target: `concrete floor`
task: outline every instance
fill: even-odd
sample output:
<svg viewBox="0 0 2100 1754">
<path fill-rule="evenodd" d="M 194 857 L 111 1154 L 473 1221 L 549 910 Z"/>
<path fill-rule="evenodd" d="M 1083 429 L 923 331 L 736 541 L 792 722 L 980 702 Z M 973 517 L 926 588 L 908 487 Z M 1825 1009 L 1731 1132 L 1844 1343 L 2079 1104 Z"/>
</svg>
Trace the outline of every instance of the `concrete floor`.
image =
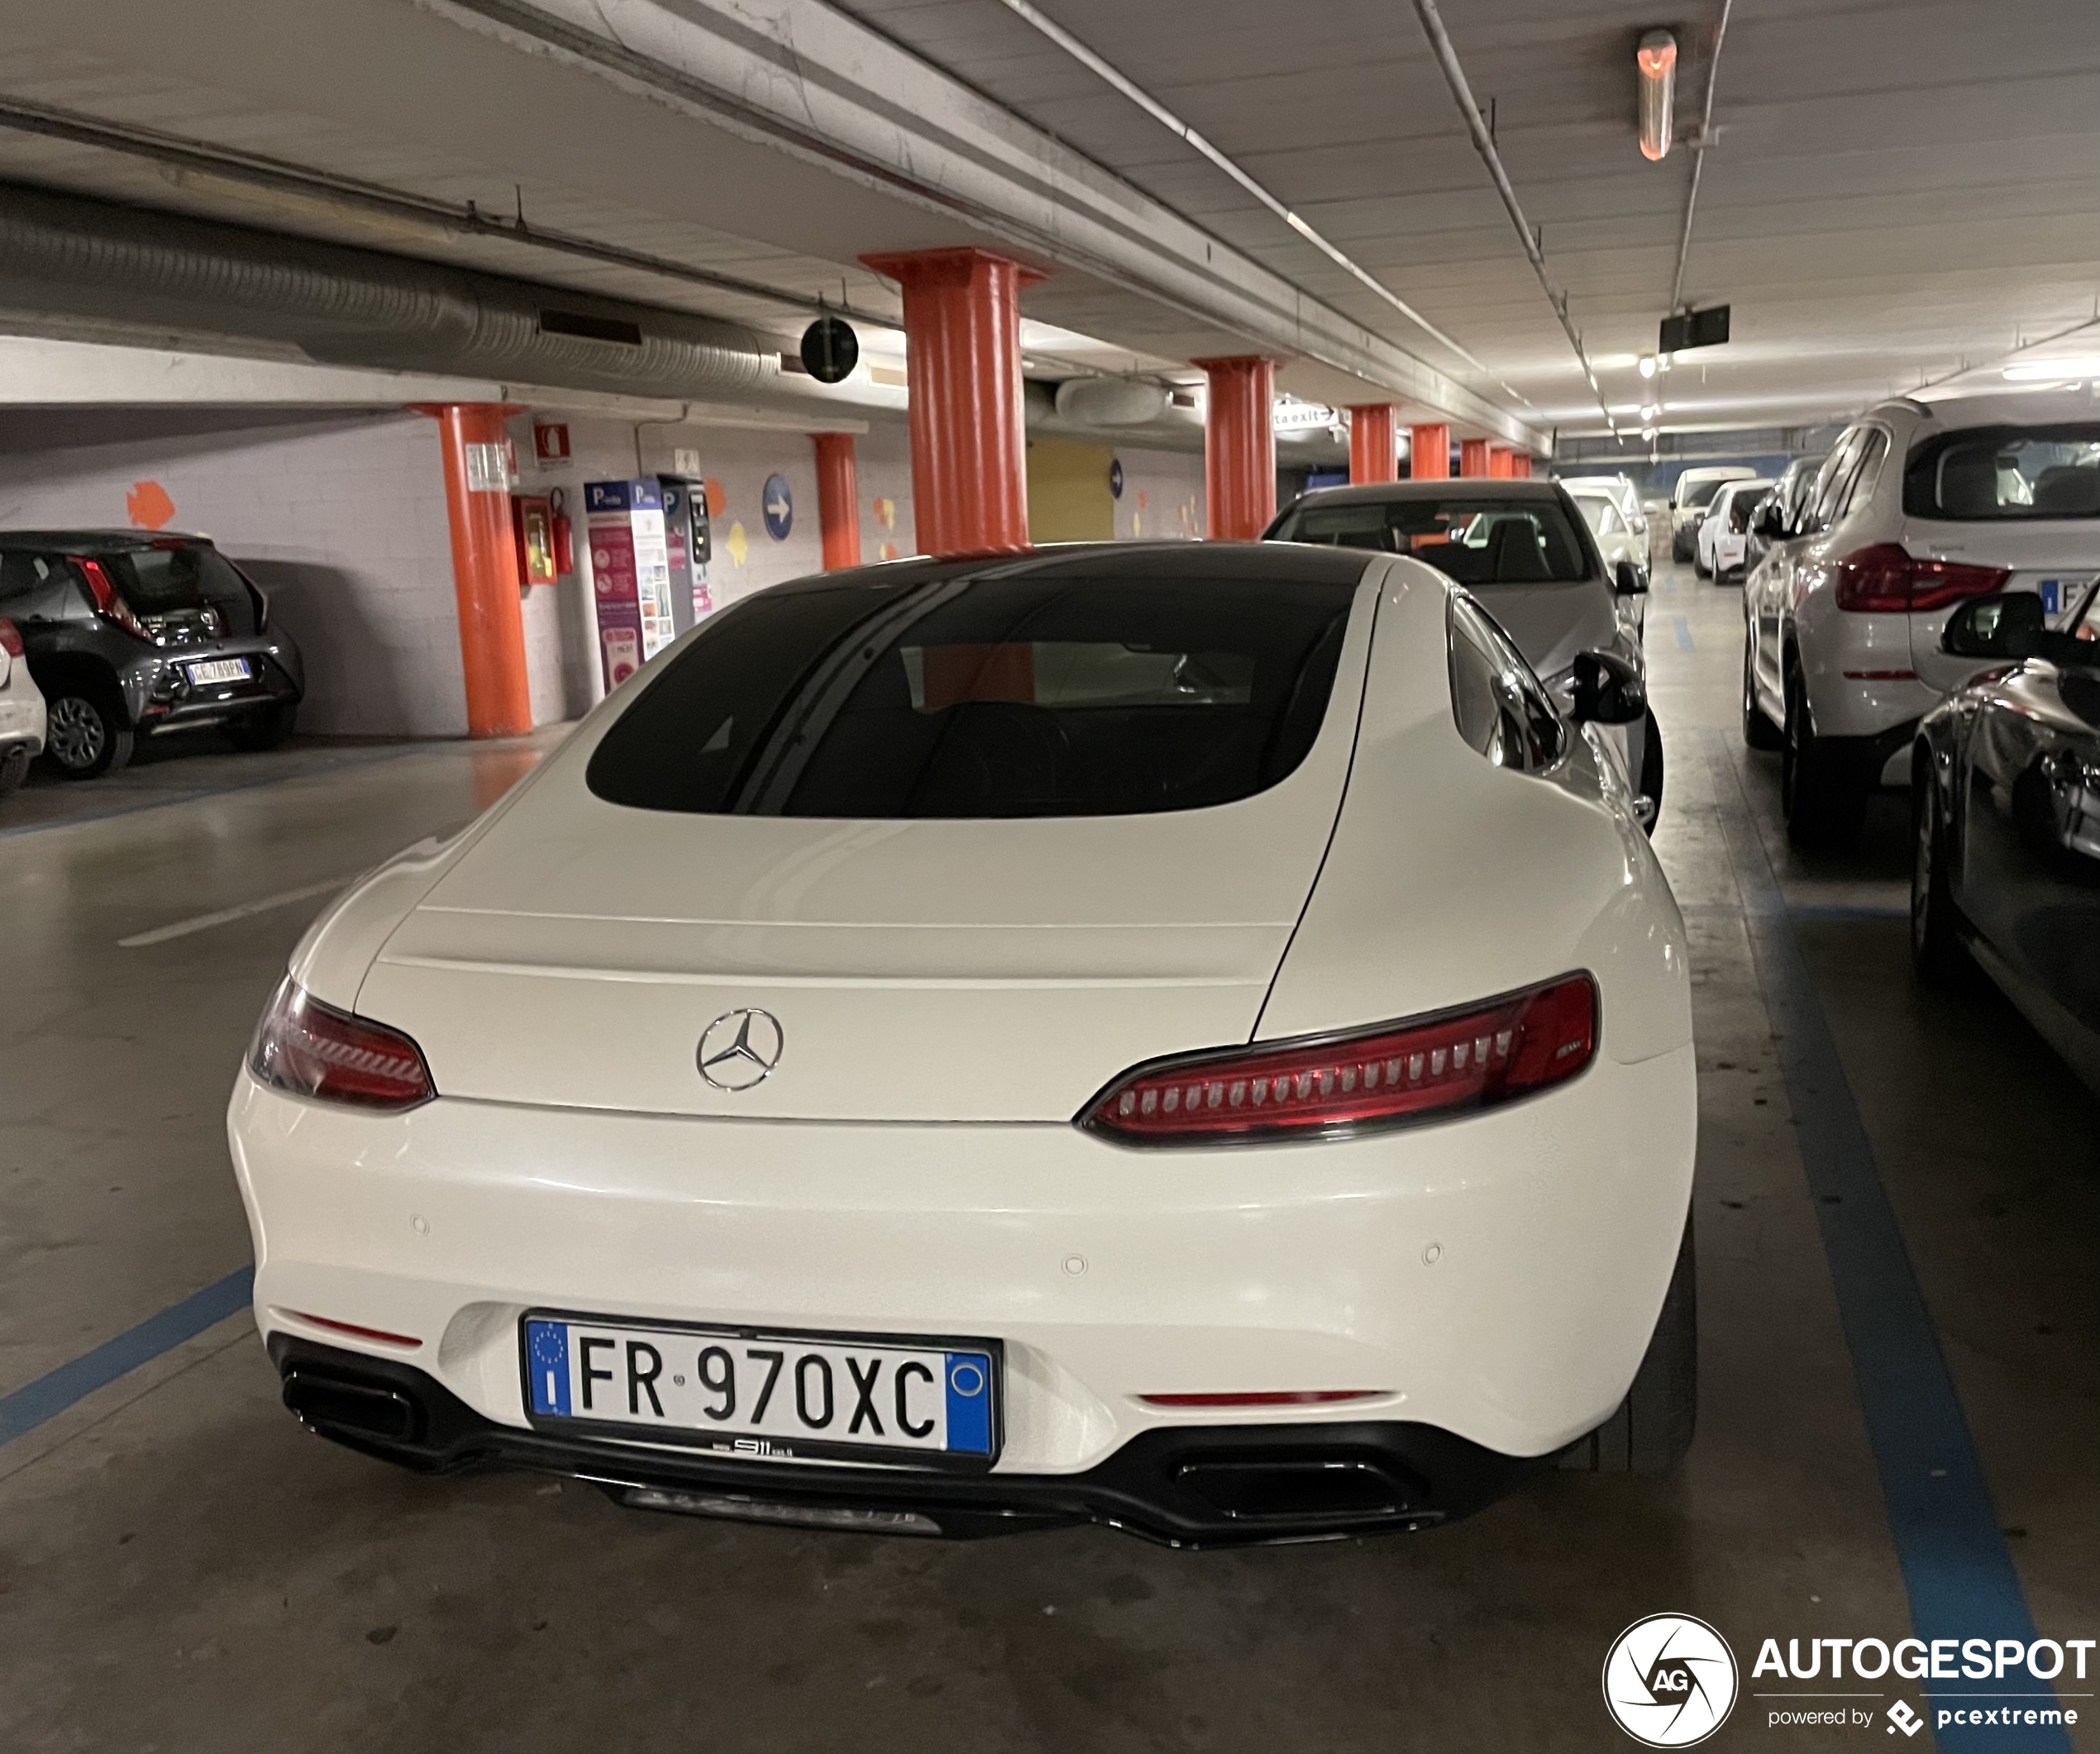
<svg viewBox="0 0 2100 1754">
<path fill-rule="evenodd" d="M 1700 1614 L 1733 1642 L 1744 1694 L 1715 1747 L 1892 1747 L 1888 1730 L 1773 1730 L 1758 1691 L 1816 1685 L 1749 1677 L 1761 1639 L 1908 1635 L 1911 1613 L 1743 905 L 1746 846 L 1768 859 L 1974 1438 L 2012 1564 L 2037 1626 L 2058 1638 L 2100 1632 L 2099 1109 L 1993 992 L 1949 999 L 1913 987 L 1905 956 L 1906 832 L 1900 800 L 1878 805 L 1855 855 L 1807 862 L 1776 832 L 1776 769 L 1736 735 L 1739 597 L 1673 570 L 1659 578 L 1648 628 L 1670 772 L 1659 845 L 1692 931 L 1702 1102 L 1698 1223 L 1704 1373 L 1699 1440 L 1673 1479 L 1554 1476 L 1472 1520 L 1429 1535 L 1317 1547 L 1188 1556 L 1092 1529 L 954 1546 L 714 1523 L 620 1511 L 592 1489 L 520 1475 L 423 1481 L 306 1437 L 286 1413 L 246 1315 L 222 1320 L 0 1447 L 0 1747 L 88 1748 L 1592 1748 L 1623 1745 L 1598 1697 L 1605 1650 L 1630 1621 L 1664 1609 Z M 32 788 L 0 810 L 0 1397 L 241 1267 L 249 1244 L 221 1134 L 224 1097 L 252 1023 L 318 894 L 134 948 L 119 941 L 198 915 L 329 883 L 485 805 L 546 745 L 368 746 L 155 760 L 94 788 Z M 2065 1680 L 2079 1749 L 2100 1749 L 2090 1683 Z"/>
</svg>

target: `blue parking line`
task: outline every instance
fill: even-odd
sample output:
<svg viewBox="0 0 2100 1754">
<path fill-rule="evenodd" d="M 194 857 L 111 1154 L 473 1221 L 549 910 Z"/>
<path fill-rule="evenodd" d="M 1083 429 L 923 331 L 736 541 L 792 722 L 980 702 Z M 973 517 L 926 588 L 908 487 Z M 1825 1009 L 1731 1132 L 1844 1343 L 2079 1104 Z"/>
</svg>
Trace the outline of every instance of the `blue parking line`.
<svg viewBox="0 0 2100 1754">
<path fill-rule="evenodd" d="M 196 1293 L 0 1399 L 0 1445 L 4 1445 L 36 1428 L 86 1397 L 247 1307 L 252 1298 L 254 1269 L 248 1265 Z"/>
<path fill-rule="evenodd" d="M 1692 634 L 1686 616 L 1679 615 L 1672 617 L 1676 641 L 1679 650 L 1691 651 L 1696 650 Z"/>
<path fill-rule="evenodd" d="M 2038 1636 L 1997 1520 L 1988 1481 L 1808 967 L 1725 737 L 1710 728 L 1704 734 L 1706 755 L 1806 1171 L 1916 1636 L 1921 1639 L 2013 1638 L 2030 1645 Z M 2070 1744 L 2062 1728 L 1950 1725 L 1934 1733 L 1945 1754 L 2068 1754 Z M 2022 1679 L 1934 1681 L 1935 1700 L 2017 1687 L 2054 1690 Z"/>
</svg>

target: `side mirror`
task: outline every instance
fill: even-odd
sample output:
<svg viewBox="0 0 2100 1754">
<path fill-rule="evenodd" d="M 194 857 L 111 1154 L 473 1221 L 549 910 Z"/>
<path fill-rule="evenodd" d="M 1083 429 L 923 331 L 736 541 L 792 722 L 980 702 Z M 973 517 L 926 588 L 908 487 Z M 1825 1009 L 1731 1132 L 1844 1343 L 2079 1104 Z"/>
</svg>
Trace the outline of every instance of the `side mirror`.
<svg viewBox="0 0 2100 1754">
<path fill-rule="evenodd" d="M 1775 541 L 1785 539 L 1785 527 L 1782 508 L 1774 501 L 1768 501 L 1755 512 L 1752 522 L 1752 532 L 1764 540 Z"/>
<path fill-rule="evenodd" d="M 1644 593 L 1649 589 L 1647 571 L 1630 560 L 1621 560 L 1616 565 L 1614 575 L 1615 592 L 1620 596 L 1635 596 Z"/>
<path fill-rule="evenodd" d="M 1639 722 L 1647 711 L 1644 684 L 1636 669 L 1625 660 L 1610 653 L 1591 651 L 1578 655 L 1573 664 L 1573 720 L 1577 723 L 1624 724 Z"/>
<path fill-rule="evenodd" d="M 1984 660 L 2017 661 L 2036 655 L 2042 646 L 2047 626 L 2040 596 L 2031 593 L 2008 593 L 1978 597 L 1961 604 L 1948 619 L 1941 636 L 1941 651 L 1954 656 Z"/>
</svg>

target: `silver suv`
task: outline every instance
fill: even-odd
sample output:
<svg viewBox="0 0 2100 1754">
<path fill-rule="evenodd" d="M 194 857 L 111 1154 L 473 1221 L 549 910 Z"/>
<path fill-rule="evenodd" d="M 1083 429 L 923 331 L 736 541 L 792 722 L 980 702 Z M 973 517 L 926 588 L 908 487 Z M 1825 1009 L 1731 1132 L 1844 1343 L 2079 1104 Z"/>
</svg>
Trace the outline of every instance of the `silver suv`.
<svg viewBox="0 0 2100 1754">
<path fill-rule="evenodd" d="M 1743 707 L 1744 736 L 1754 746 L 1783 749 L 1783 798 L 1790 836 L 1800 845 L 1842 844 L 1857 832 L 1869 793 L 1878 785 L 1908 785 L 1911 745 L 1919 719 L 1980 667 L 1940 649 L 1947 617 L 1964 599 L 1996 591 L 2036 591 L 2051 620 L 2069 609 L 2100 570 L 2100 405 L 2088 393 L 2061 392 L 1886 401 L 1846 428 L 1819 470 L 1795 525 L 1783 531 L 1746 582 Z"/>
</svg>

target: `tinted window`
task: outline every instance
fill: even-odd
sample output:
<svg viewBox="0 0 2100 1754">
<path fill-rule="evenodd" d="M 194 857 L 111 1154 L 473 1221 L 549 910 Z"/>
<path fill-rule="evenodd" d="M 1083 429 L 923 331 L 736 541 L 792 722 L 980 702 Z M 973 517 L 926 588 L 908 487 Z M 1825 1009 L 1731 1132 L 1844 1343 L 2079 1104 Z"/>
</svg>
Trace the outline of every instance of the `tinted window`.
<svg viewBox="0 0 2100 1754">
<path fill-rule="evenodd" d="M 1447 498 L 1417 498 L 1390 501 L 1350 500 L 1304 503 L 1286 513 L 1270 533 L 1277 539 L 1408 554 L 1438 568 L 1457 582 L 1468 586 L 1578 581 L 1592 577 L 1587 549 L 1558 498 L 1494 499 L 1469 498 L 1460 490 Z"/>
<path fill-rule="evenodd" d="M 1808 513 L 1805 528 L 1812 531 L 1827 529 L 1840 502 L 1864 436 L 1863 429 L 1853 428 L 1843 434 L 1821 467 L 1807 501 Z"/>
<path fill-rule="evenodd" d="M 2079 423 L 2042 427 L 1972 429 L 1929 438 L 1914 449 L 1905 469 L 1904 508 L 1908 515 L 1955 521 L 2100 518 L 2100 423 Z"/>
<path fill-rule="evenodd" d="M 594 752 L 586 783 L 601 798 L 639 808 L 692 812 L 866 819 L 1105 815 L 1167 811 L 1226 803 L 1277 784 L 1305 758 L 1326 711 L 1356 582 L 1272 576 L 1171 576 L 1068 565 L 998 573 L 814 583 L 762 593 L 717 616 L 652 678 Z"/>
<path fill-rule="evenodd" d="M 1494 622 L 1468 598 L 1457 598 L 1452 603 L 1448 621 L 1450 674 L 1454 720 L 1462 738 L 1495 765 L 1534 773 L 1558 762 L 1565 747 L 1566 729 L 1550 698 L 1527 663 Z"/>
<path fill-rule="evenodd" d="M 1680 508 L 1696 509 L 1707 507 L 1730 478 L 1703 479 L 1679 483 L 1675 503 Z"/>
</svg>

